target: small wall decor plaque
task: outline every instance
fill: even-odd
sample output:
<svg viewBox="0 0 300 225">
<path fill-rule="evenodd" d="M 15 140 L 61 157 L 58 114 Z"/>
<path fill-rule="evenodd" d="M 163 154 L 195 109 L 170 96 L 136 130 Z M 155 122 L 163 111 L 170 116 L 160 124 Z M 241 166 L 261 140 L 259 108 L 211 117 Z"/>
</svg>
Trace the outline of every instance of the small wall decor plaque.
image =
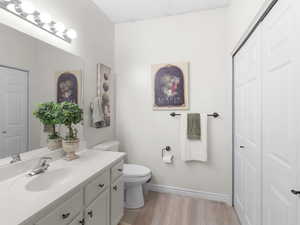
<svg viewBox="0 0 300 225">
<path fill-rule="evenodd" d="M 154 107 L 153 105 L 154 110 L 187 110 L 189 107 L 189 92 L 188 88 L 189 76 L 189 63 L 175 63 L 171 64 L 162 64 L 152 65 L 152 69 L 154 96 Z"/>
<path fill-rule="evenodd" d="M 96 128 L 101 128 L 110 127 L 111 125 L 111 101 L 112 75 L 111 68 L 103 64 L 99 63 L 97 66 L 97 95 L 100 101 L 99 110 L 103 116 L 103 120 L 100 121 L 93 125 Z"/>
</svg>

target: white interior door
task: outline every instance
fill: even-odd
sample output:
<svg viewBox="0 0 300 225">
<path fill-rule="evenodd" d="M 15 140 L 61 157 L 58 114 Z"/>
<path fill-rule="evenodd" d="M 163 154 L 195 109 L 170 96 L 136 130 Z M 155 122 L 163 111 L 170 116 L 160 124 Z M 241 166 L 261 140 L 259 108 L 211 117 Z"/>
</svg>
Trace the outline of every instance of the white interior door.
<svg viewBox="0 0 300 225">
<path fill-rule="evenodd" d="M 261 53 L 261 30 L 257 29 L 256 31 L 238 53 L 235 57 L 235 206 L 243 225 L 261 225 L 261 137 Z"/>
<path fill-rule="evenodd" d="M 263 160 L 264 164 L 263 171 L 263 199 L 264 205 L 263 209 L 264 213 L 263 220 L 265 225 L 297 225 L 297 204 L 299 204 L 299 198 L 291 193 L 292 189 L 300 188 L 297 184 L 297 153 L 300 149 L 299 115 L 300 101 L 300 95 L 299 46 L 300 36 L 299 29 L 296 24 L 299 19 L 299 9 L 296 5 L 298 1 L 283 0 L 278 2 L 274 8 L 263 22 L 263 39 L 262 43 L 263 51 L 263 130 Z"/>
<path fill-rule="evenodd" d="M 27 80 L 29 75 L 25 72 L 13 69 L 5 68 L 0 66 L 0 104 L 1 108 L 0 113 L 0 158 L 6 157 L 16 153 L 19 153 L 27 151 L 28 134 L 27 121 L 28 113 L 27 115 L 28 99 L 27 88 L 28 84 Z"/>
</svg>

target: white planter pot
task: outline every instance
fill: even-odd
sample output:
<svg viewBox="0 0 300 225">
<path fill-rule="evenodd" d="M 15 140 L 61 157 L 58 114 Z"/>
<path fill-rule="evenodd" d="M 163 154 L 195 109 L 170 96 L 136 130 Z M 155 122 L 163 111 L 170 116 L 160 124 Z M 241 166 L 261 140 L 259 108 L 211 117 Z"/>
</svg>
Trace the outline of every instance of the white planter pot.
<svg viewBox="0 0 300 225">
<path fill-rule="evenodd" d="M 54 150 L 62 148 L 62 139 L 60 138 L 56 138 L 58 139 L 48 139 L 47 141 L 47 145 L 49 150 Z"/>
<path fill-rule="evenodd" d="M 66 153 L 66 160 L 70 161 L 79 158 L 79 157 L 80 156 L 76 155 L 76 153 L 79 149 L 79 141 L 80 143 L 79 139 L 75 140 L 63 140 L 63 149 Z"/>
</svg>

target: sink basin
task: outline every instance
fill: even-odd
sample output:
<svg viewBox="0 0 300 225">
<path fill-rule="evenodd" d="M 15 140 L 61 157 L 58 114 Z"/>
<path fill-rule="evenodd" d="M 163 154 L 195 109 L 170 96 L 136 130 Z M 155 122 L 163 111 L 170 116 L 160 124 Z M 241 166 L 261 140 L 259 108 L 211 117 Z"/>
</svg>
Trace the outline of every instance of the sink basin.
<svg viewBox="0 0 300 225">
<path fill-rule="evenodd" d="M 38 175 L 37 175 L 30 181 L 25 185 L 26 190 L 33 192 L 38 192 L 47 190 L 56 185 L 61 185 L 64 181 L 65 178 L 71 173 L 70 169 L 66 168 L 58 168 L 60 169 L 55 169 L 48 171 L 44 171 L 46 172 Z"/>
</svg>

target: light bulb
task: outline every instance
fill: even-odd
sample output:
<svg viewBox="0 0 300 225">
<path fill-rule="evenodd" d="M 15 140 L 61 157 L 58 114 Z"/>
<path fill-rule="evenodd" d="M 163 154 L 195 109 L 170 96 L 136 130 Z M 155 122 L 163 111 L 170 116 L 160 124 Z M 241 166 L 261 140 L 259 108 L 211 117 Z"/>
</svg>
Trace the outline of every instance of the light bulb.
<svg viewBox="0 0 300 225">
<path fill-rule="evenodd" d="M 66 33 L 67 36 L 71 39 L 76 39 L 77 37 L 77 32 L 73 29 L 69 29 Z"/>
<path fill-rule="evenodd" d="M 39 16 L 42 23 L 47 24 L 51 22 L 52 20 L 51 15 L 50 15 L 47 13 L 41 13 L 40 16 Z"/>
<path fill-rule="evenodd" d="M 7 5 L 6 8 L 10 11 L 16 13 L 17 13 L 16 10 L 15 4 L 11 3 Z"/>
<path fill-rule="evenodd" d="M 59 22 L 54 25 L 57 32 L 62 33 L 66 30 L 64 29 L 66 29 L 64 24 L 60 22 Z"/>
<path fill-rule="evenodd" d="M 20 6 L 23 12 L 27 13 L 25 14 L 30 14 L 34 13 L 35 9 L 33 4 L 31 2 L 25 1 L 23 2 L 22 2 Z"/>
</svg>

